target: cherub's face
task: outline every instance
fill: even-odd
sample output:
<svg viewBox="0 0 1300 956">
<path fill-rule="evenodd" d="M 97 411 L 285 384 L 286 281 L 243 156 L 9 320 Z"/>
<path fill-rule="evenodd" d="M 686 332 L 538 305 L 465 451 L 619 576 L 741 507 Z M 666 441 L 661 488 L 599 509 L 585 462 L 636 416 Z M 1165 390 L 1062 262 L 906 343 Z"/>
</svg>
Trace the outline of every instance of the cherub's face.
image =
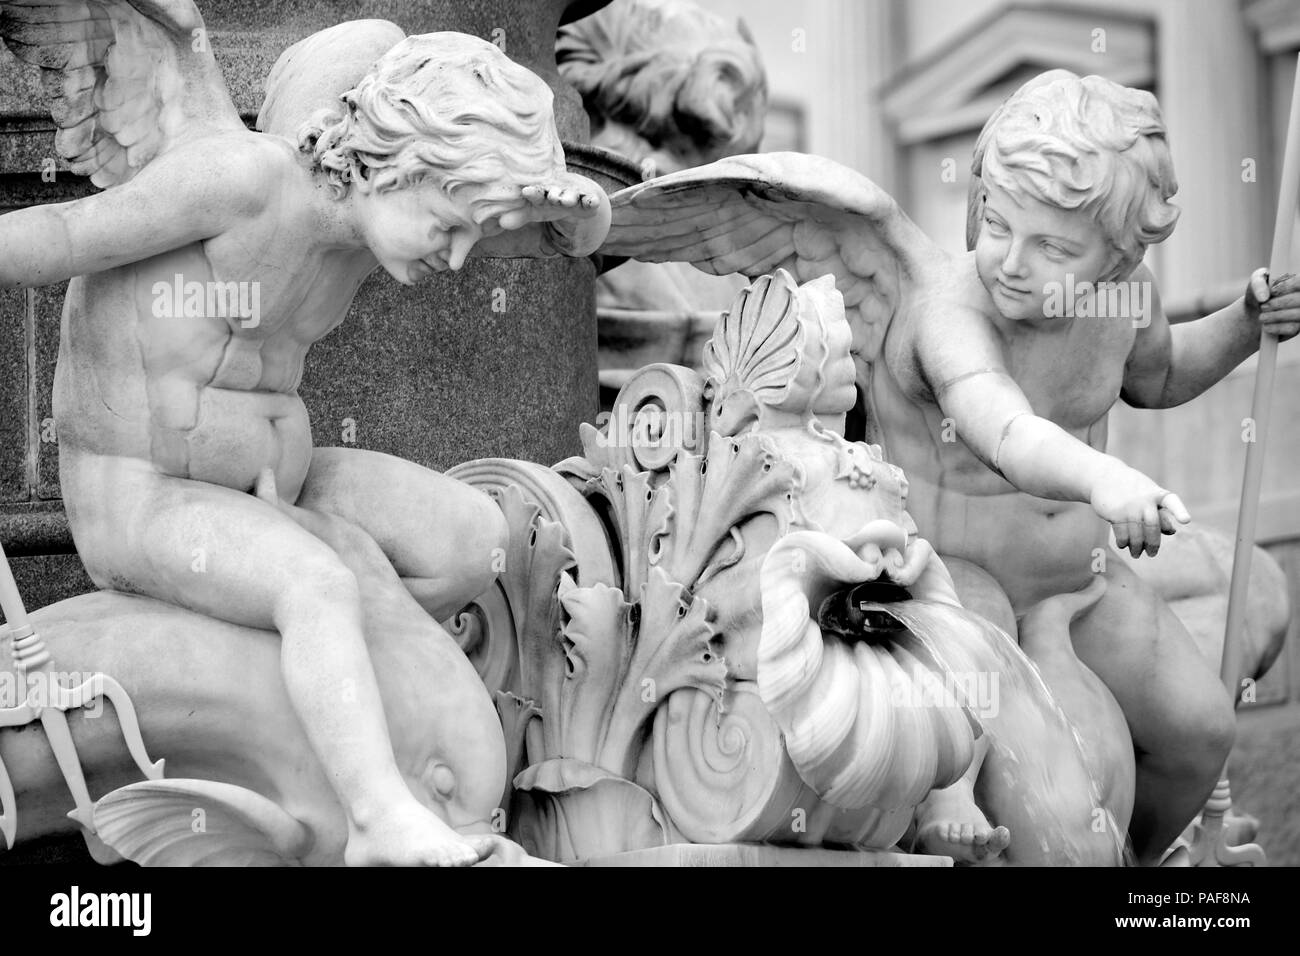
<svg viewBox="0 0 1300 956">
<path fill-rule="evenodd" d="M 459 269 L 478 240 L 500 230 L 493 223 L 476 224 L 472 218 L 473 189 L 460 189 L 452 196 L 447 196 L 433 179 L 425 179 L 409 186 L 380 193 L 356 191 L 354 205 L 365 242 L 384 268 L 401 283 L 410 285 L 437 272 Z"/>
<path fill-rule="evenodd" d="M 1022 194 L 1013 194 L 992 183 L 986 183 L 983 216 L 975 249 L 976 265 L 979 277 L 1002 317 L 1015 321 L 1041 321 L 1051 318 L 1044 304 L 1053 291 L 1071 288 L 1066 279 L 1072 276 L 1074 288 L 1084 282 L 1095 283 L 1113 267 L 1116 253 L 1097 222 L 1088 211 L 1062 209 Z"/>
</svg>

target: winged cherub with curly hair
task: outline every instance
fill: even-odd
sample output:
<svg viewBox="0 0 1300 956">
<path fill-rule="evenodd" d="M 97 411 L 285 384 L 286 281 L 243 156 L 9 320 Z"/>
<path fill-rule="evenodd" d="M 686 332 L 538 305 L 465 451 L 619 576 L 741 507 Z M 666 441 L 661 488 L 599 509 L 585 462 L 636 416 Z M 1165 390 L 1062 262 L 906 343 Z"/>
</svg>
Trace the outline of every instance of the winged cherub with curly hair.
<svg viewBox="0 0 1300 956">
<path fill-rule="evenodd" d="M 313 450 L 307 412 L 297 392 L 307 349 L 344 319 L 361 281 L 380 266 L 404 285 L 463 264 L 470 253 L 587 255 L 600 244 L 608 224 L 608 200 L 593 182 L 566 172 L 547 85 L 485 41 L 451 32 L 408 37 L 389 23 L 341 96 L 286 135 L 248 131 L 233 106 L 207 44 L 195 42 L 204 24 L 191 0 L 13 0 L 0 3 L 0 33 L 12 54 L 43 68 L 53 100 L 59 154 L 105 191 L 72 202 L 28 208 L 0 217 L 0 288 L 39 286 L 69 280 L 53 399 L 60 430 L 60 480 L 77 549 L 96 585 L 150 596 L 233 623 L 279 631 L 285 687 L 348 817 L 347 863 L 470 864 L 491 852 L 488 838 L 464 838 L 412 794 L 396 765 L 364 635 L 357 580 L 319 533 L 324 512 L 354 522 L 374 537 L 424 608 L 440 620 L 492 584 L 491 551 L 504 543 L 504 520 L 488 497 L 456 481 L 390 456 L 354 449 Z M 348 54 L 349 32 L 293 48 L 296 90 L 272 86 L 268 104 L 315 85 Z M 463 688 L 462 718 L 500 733 L 482 686 Z M 431 640 L 452 641 L 433 623 Z"/>
<path fill-rule="evenodd" d="M 1151 94 L 1057 69 L 1027 82 L 990 119 L 976 145 L 968 253 L 951 256 L 925 236 L 876 184 L 830 161 L 793 153 L 735 157 L 619 192 L 607 253 L 656 261 L 688 261 L 710 273 L 756 276 L 784 267 L 803 281 L 833 273 L 854 327 L 853 348 L 877 440 L 910 481 L 909 510 L 954 577 L 962 603 L 1015 635 L 1017 618 L 1048 597 L 1083 590 L 1097 577 L 1094 555 L 1112 529 L 1118 546 L 1149 555 L 1190 516 L 1177 496 L 1105 451 L 1107 413 L 1119 398 L 1142 407 L 1174 407 L 1205 391 L 1253 352 L 1263 325 L 1289 337 L 1300 327 L 1300 282 L 1254 274 L 1243 297 L 1216 314 L 1171 329 L 1143 259 L 1146 247 L 1167 237 L 1177 220 L 1173 171 L 1159 107 Z M 1234 735 L 1231 700 L 1164 600 L 1120 560 L 1105 565 L 1106 593 L 1072 628 L 1074 651 L 1112 690 L 1130 725 L 1137 752 L 1137 794 L 1130 834 L 1140 860 L 1154 862 L 1200 809 L 1215 784 Z M 921 840 L 930 850 L 970 858 L 992 825 L 967 811 L 973 801 L 936 790 L 918 816 Z M 1129 315 L 1097 307 L 1106 284 L 1136 283 L 1149 293 Z"/>
</svg>

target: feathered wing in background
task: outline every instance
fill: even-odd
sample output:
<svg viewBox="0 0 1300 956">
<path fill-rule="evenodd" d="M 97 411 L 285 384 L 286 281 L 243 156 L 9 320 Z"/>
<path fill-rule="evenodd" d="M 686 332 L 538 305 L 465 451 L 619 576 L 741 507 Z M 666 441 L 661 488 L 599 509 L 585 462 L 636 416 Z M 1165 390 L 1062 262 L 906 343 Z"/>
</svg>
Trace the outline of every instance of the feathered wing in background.
<svg viewBox="0 0 1300 956">
<path fill-rule="evenodd" d="M 266 95 L 257 120 L 258 130 L 295 140 L 300 126 L 320 110 L 338 110 L 341 95 L 355 87 L 379 59 L 406 37 L 406 33 L 390 20 L 370 19 L 344 22 L 312 34 L 289 47 L 281 54 L 266 80 Z"/>
<path fill-rule="evenodd" d="M 101 189 L 125 183 L 149 162 L 181 142 L 212 133 L 244 129 L 215 61 L 201 14 L 192 0 L 0 0 L 0 42 L 20 60 L 40 67 L 57 131 L 54 147 L 75 174 L 87 176 Z M 266 95 L 257 123 L 259 130 L 295 140 L 300 125 L 321 110 L 337 107 L 340 95 L 355 86 L 379 58 L 407 35 L 397 25 L 385 20 L 357 20 L 314 33 L 285 50 L 267 78 Z"/>
<path fill-rule="evenodd" d="M 245 128 L 225 87 L 197 7 L 189 0 L 5 0 L 0 3 L 0 41 L 20 60 L 40 67 L 56 127 L 55 148 L 76 175 L 87 176 L 102 189 L 127 182 L 145 165 L 180 142 L 223 131 Z"/>
<path fill-rule="evenodd" d="M 862 377 L 879 355 L 890 322 L 900 306 L 912 276 L 940 251 L 886 192 L 865 177 L 828 159 L 796 153 L 770 153 L 732 157 L 623 189 L 613 197 L 613 225 L 601 252 L 653 262 L 682 261 L 715 275 L 740 273 L 752 278 L 784 268 L 802 282 L 833 274 L 853 332 L 852 348 Z"/>
</svg>

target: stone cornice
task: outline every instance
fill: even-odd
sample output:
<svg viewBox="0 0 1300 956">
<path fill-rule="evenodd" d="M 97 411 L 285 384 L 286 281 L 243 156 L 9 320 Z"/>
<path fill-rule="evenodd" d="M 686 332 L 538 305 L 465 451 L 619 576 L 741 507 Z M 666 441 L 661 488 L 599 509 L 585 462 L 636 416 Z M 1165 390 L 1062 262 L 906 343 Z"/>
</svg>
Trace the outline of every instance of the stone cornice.
<svg viewBox="0 0 1300 956">
<path fill-rule="evenodd" d="M 903 146 L 978 129 L 998 104 L 1029 74 L 1060 67 L 1082 74 L 1100 73 L 1125 85 L 1145 87 L 1155 82 L 1155 28 L 1151 18 L 1131 13 L 1070 6 L 1013 4 L 994 13 L 948 44 L 908 66 L 883 91 L 882 102 Z M 1105 54 L 1093 52 L 1093 35 L 1098 28 L 1105 29 Z"/>
</svg>

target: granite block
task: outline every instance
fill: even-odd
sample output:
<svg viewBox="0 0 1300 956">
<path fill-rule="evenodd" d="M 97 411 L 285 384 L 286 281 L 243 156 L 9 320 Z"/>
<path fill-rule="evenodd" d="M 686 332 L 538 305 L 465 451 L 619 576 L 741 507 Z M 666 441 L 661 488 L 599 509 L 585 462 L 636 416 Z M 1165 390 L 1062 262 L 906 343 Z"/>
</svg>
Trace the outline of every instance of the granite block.
<svg viewBox="0 0 1300 956">
<path fill-rule="evenodd" d="M 31 555 L 23 557 L 11 557 L 9 561 L 26 610 L 32 611 L 71 597 L 96 590 L 79 557 L 74 554 L 55 554 L 51 555 Z M 0 611 L 0 622 L 5 616 Z"/>
<path fill-rule="evenodd" d="M 472 259 L 460 273 L 437 275 L 412 288 L 401 286 L 384 273 L 372 275 L 361 289 L 348 319 L 310 351 L 300 392 L 311 413 L 316 445 L 351 445 L 395 454 L 440 470 L 473 458 L 505 456 L 552 464 L 579 451 L 578 423 L 593 420 L 597 411 L 594 267 L 589 260 Z"/>
<path fill-rule="evenodd" d="M 41 499 L 56 499 L 61 497 L 58 473 L 57 427 L 54 422 L 52 402 L 53 382 L 59 349 L 62 310 L 67 283 L 33 289 L 33 307 L 35 351 L 34 372 L 36 386 L 34 411 L 36 454 L 36 498 Z"/>
<path fill-rule="evenodd" d="M 28 383 L 26 333 L 26 292 L 19 290 L 0 290 L 0 502 L 26 501 L 30 495 L 27 467 L 28 423 Z"/>
</svg>

